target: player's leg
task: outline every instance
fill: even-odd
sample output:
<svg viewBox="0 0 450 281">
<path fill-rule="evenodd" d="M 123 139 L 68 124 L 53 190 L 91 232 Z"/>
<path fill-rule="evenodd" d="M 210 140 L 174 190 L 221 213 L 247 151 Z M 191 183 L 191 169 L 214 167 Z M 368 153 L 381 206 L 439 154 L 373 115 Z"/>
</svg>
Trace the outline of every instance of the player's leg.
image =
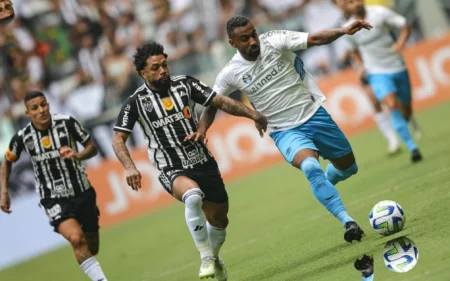
<svg viewBox="0 0 450 281">
<path fill-rule="evenodd" d="M 379 130 L 388 142 L 388 152 L 391 154 L 398 152 L 400 148 L 400 144 L 397 138 L 396 133 L 392 126 L 391 119 L 390 121 L 389 115 L 384 112 L 380 103 L 376 98 L 367 80 L 363 85 L 365 91 L 370 101 L 373 106 L 375 112 L 374 115 L 374 120 Z"/>
<path fill-rule="evenodd" d="M 215 276 L 215 260 L 209 240 L 205 216 L 203 212 L 203 200 L 204 194 L 201 190 L 196 182 L 184 175 L 179 175 L 172 181 L 172 188 L 173 196 L 185 204 L 185 217 L 188 228 L 192 236 L 196 246 L 200 254 L 202 262 L 200 269 L 199 276 L 201 279 Z"/>
<path fill-rule="evenodd" d="M 402 110 L 401 112 L 402 107 L 400 102 L 397 97 L 398 88 L 395 83 L 393 75 L 369 75 L 369 80 L 371 85 L 378 100 L 381 100 L 383 104 L 387 106 L 390 111 L 391 115 L 391 121 L 395 130 L 407 147 L 412 154 L 412 158 L 413 162 L 421 160 L 421 157 L 415 157 L 420 154 L 417 146 L 412 138 L 409 130 L 407 121 L 403 115 Z"/>
<path fill-rule="evenodd" d="M 99 233 L 98 231 L 96 232 L 84 232 L 88 245 L 88 247 L 92 255 L 95 256 L 98 254 L 99 250 L 100 241 L 99 238 Z"/>
<path fill-rule="evenodd" d="M 81 268 L 89 278 L 93 281 L 107 281 L 105 276 L 100 265 L 89 249 L 88 243 L 83 231 L 78 221 L 73 218 L 68 219 L 63 221 L 57 226 L 57 231 L 65 238 L 69 241 L 73 249 L 76 258 Z"/>
<path fill-rule="evenodd" d="M 413 133 L 416 138 L 419 139 L 422 137 L 422 130 L 415 117 L 413 114 L 412 103 L 412 94 L 410 81 L 408 71 L 397 73 L 394 77 L 398 90 L 398 98 L 401 103 L 401 109 L 402 113 L 405 118 L 409 123 Z"/>
<path fill-rule="evenodd" d="M 100 242 L 99 237 L 99 224 L 100 212 L 96 202 L 96 194 L 95 189 L 91 187 L 91 189 L 87 191 L 83 194 L 83 198 L 80 198 L 79 203 L 76 214 L 76 219 L 81 223 L 83 232 L 87 241 L 88 247 L 92 255 L 94 256 L 98 255 Z"/>
</svg>

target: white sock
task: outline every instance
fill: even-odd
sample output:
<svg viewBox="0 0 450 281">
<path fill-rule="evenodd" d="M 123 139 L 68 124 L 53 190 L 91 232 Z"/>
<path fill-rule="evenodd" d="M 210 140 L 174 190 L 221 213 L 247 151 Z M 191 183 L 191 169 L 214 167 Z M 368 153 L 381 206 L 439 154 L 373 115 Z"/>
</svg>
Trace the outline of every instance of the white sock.
<svg viewBox="0 0 450 281">
<path fill-rule="evenodd" d="M 399 146 L 399 142 L 395 131 L 392 126 L 392 123 L 388 115 L 383 112 L 376 112 L 374 116 L 374 119 L 379 129 L 382 134 L 386 139 L 388 142 L 390 147 L 394 146 Z"/>
<path fill-rule="evenodd" d="M 198 188 L 194 188 L 187 191 L 183 196 L 182 200 L 185 204 L 185 216 L 187 225 L 189 229 L 202 259 L 206 257 L 212 257 L 213 255 L 209 240 L 208 235 L 206 224 L 206 220 L 202 208 L 202 199 L 204 195 L 202 191 Z"/>
<path fill-rule="evenodd" d="M 214 257 L 218 257 L 220 249 L 225 241 L 226 235 L 226 229 L 222 228 L 218 228 L 211 225 L 207 222 L 207 227 L 210 244 L 214 255 Z"/>
<path fill-rule="evenodd" d="M 91 257 L 83 262 L 80 266 L 80 267 L 85 273 L 92 281 L 107 281 L 107 280 L 103 272 L 99 263 L 96 259 L 95 257 Z"/>
</svg>

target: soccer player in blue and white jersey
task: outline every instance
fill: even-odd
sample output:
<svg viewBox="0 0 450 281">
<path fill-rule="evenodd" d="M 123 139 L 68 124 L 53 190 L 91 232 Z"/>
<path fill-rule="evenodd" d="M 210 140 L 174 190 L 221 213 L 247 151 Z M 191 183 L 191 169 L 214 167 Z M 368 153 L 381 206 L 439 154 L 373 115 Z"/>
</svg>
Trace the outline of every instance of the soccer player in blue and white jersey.
<svg viewBox="0 0 450 281">
<path fill-rule="evenodd" d="M 344 239 L 349 242 L 362 240 L 363 232 L 354 220 L 346 211 L 335 185 L 355 174 L 358 169 L 350 143 L 322 105 L 326 98 L 304 67 L 302 60 L 295 55 L 294 51 L 320 45 L 328 44 L 346 34 L 351 35 L 363 29 L 370 29 L 371 25 L 359 19 L 345 28 L 331 29 L 312 34 L 283 30 L 271 31 L 259 36 L 251 22 L 243 16 L 234 16 L 227 23 L 227 30 L 230 45 L 239 50 L 218 76 L 213 89 L 219 95 L 227 95 L 236 90 L 240 90 L 245 93 L 256 110 L 267 117 L 271 131 L 270 135 L 287 161 L 297 168 L 301 169 L 310 183 L 314 195 L 326 209 L 340 221 L 345 228 Z M 200 140 L 205 138 L 206 131 L 213 122 L 216 111 L 211 107 L 207 107 L 203 113 L 196 133 L 191 136 Z M 319 155 L 330 161 L 325 174 L 322 169 L 319 162 Z"/>
<path fill-rule="evenodd" d="M 347 38 L 353 50 L 353 59 L 360 73 L 365 71 L 368 75 L 368 79 L 371 87 L 377 99 L 388 107 L 391 113 L 391 120 L 394 128 L 411 153 L 411 158 L 414 163 L 422 160 L 422 156 L 416 144 L 411 136 L 408 126 L 408 121 L 412 122 L 413 127 L 420 130 L 412 115 L 411 94 L 411 86 L 405 62 L 401 52 L 411 32 L 411 27 L 406 21 L 404 17 L 382 6 L 370 6 L 364 7 L 364 0 L 346 0 L 348 8 L 354 14 L 344 26 L 351 24 L 355 19 L 364 20 L 371 23 L 374 27 L 370 32 L 364 31 Z M 400 35 L 397 40 L 393 32 L 400 29 Z"/>
</svg>

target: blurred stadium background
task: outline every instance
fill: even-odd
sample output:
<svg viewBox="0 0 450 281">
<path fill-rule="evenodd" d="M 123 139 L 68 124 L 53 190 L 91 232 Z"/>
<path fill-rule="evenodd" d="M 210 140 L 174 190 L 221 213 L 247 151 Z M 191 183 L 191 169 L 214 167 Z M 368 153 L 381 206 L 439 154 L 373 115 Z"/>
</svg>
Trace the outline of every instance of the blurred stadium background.
<svg viewBox="0 0 450 281">
<path fill-rule="evenodd" d="M 251 17 L 259 33 L 273 29 L 286 29 L 312 32 L 336 26 L 340 13 L 330 0 L 311 0 L 302 8 L 302 0 L 20 0 L 13 0 L 17 17 L 10 25 L 0 27 L 0 151 L 5 150 L 12 135 L 28 122 L 22 100 L 27 91 L 35 89 L 44 90 L 50 102 L 51 111 L 75 116 L 90 131 L 100 150 L 100 154 L 87 162 L 89 175 L 100 195 L 100 206 L 103 214 L 102 226 L 115 226 L 106 230 L 108 242 L 103 242 L 104 250 L 114 241 L 112 237 L 118 233 L 125 235 L 125 228 L 139 229 L 133 218 L 174 202 L 159 187 L 156 178 L 144 151 L 145 145 L 138 128 L 128 144 L 133 149 L 141 169 L 146 171 L 147 190 L 140 194 L 131 194 L 123 183 L 122 169 L 117 165 L 111 145 L 112 127 L 122 103 L 142 82 L 134 70 L 132 58 L 136 46 L 152 40 L 162 43 L 168 51 L 171 75 L 186 74 L 199 78 L 212 87 L 216 75 L 236 51 L 228 45 L 224 24 L 229 17 L 238 13 Z M 366 0 L 367 4 L 385 5 L 405 16 L 414 28 L 406 53 L 409 66 L 415 68 L 411 73 L 419 108 L 429 108 L 449 99 L 450 82 L 449 51 L 450 0 Z M 14 166 L 10 185 L 13 214 L 8 217 L 0 214 L 0 249 L 6 254 L 0 256 L 0 270 L 64 245 L 64 241 L 51 231 L 43 211 L 37 207 L 38 200 L 34 192 L 34 176 L 29 158 L 24 155 Z M 254 191 L 265 181 L 245 180 L 241 178 L 282 161 L 270 139 L 254 140 L 256 134 L 249 123 L 222 115 L 216 127 L 222 129 L 210 132 L 211 146 L 227 181 L 233 180 L 231 196 L 240 197 L 237 185 Z M 352 95 L 353 103 L 337 110 L 334 101 L 346 91 L 360 94 L 358 82 L 352 73 L 349 58 L 345 56 L 345 45 L 339 40 L 332 44 L 299 53 L 311 73 L 316 77 L 329 100 L 326 105 L 334 117 L 347 133 L 352 134 L 372 129 L 370 118 L 371 109 L 364 97 L 360 101 Z M 164 217 L 180 231 L 184 226 L 182 220 L 173 218 L 182 211 L 177 207 L 170 207 L 168 211 L 153 213 L 145 217 L 149 227 L 144 232 L 153 237 L 161 236 L 152 220 L 162 223 Z M 439 133 L 442 128 L 432 127 L 434 118 L 449 118 L 448 108 L 440 105 L 439 114 L 423 115 L 426 137 L 441 136 L 440 142 L 449 143 L 450 132 Z M 59 252 L 41 259 L 53 262 L 63 259 L 71 272 L 77 270 L 67 248 L 59 259 Z M 384 155 L 383 139 L 377 133 L 369 132 L 360 137 L 367 141 L 371 139 L 379 154 Z M 157 278 L 141 277 L 143 271 L 128 279 L 121 276 L 119 280 L 192 280 L 179 277 L 172 279 L 163 274 Z M 375 166 L 364 159 L 376 157 L 355 140 L 359 161 Z M 298 173 L 286 172 L 284 180 L 267 182 L 283 186 L 297 179 L 305 186 Z M 43 277 L 26 279 L 13 270 L 0 280 L 57 280 Z M 114 259 L 108 259 L 103 252 L 100 258 L 107 274 L 114 268 Z M 308 189 L 293 186 L 292 191 L 307 195 Z M 389 167 L 395 170 L 395 163 L 406 169 L 405 164 L 398 158 Z M 35 270 L 37 264 L 18 266 L 18 269 Z M 182 245 L 194 249 L 186 233 Z M 448 173 L 449 163 L 448 158 L 439 158 Z M 288 166 L 268 170 L 274 176 Z M 196 257 L 192 250 L 186 250 L 192 258 L 183 258 L 192 261 Z M 232 97 L 246 102 L 239 92 Z M 251 200 L 250 191 L 245 191 L 247 200 Z M 338 88 L 340 84 L 350 85 L 350 88 Z M 414 169 L 405 173 L 415 177 Z M 169 251 L 175 255 L 177 249 L 173 246 Z M 382 181 L 374 173 L 373 181 Z M 231 128 L 233 122 L 242 125 Z M 297 280 L 299 279 L 273 279 L 265 280 Z M 448 189 L 449 178 L 445 180 Z"/>
</svg>

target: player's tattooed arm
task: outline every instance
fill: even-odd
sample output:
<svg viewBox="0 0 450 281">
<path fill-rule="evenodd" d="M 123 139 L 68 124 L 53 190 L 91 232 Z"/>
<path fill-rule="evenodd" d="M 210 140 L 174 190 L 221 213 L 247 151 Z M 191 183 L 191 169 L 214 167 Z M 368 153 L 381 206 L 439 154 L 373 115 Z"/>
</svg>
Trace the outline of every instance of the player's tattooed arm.
<svg viewBox="0 0 450 281">
<path fill-rule="evenodd" d="M 114 135 L 113 140 L 112 146 L 115 153 L 117 157 L 127 172 L 126 175 L 126 179 L 127 183 L 133 190 L 137 190 L 141 188 L 141 176 L 134 163 L 131 158 L 129 151 L 126 145 L 126 141 L 128 138 L 129 134 L 121 132 L 116 131 Z"/>
<path fill-rule="evenodd" d="M 61 157 L 64 159 L 69 159 L 74 158 L 80 161 L 92 158 L 93 157 L 98 154 L 98 150 L 95 144 L 92 139 L 90 139 L 83 144 L 84 148 L 81 152 L 78 153 L 73 150 L 70 147 L 66 146 L 61 147 L 60 150 Z"/>
<path fill-rule="evenodd" d="M 268 122 L 266 117 L 258 112 L 251 109 L 242 103 L 235 100 L 225 96 L 217 95 L 211 100 L 210 106 L 215 107 L 231 115 L 249 118 L 255 121 L 255 126 L 256 126 L 261 137 L 263 137 L 266 130 Z M 205 121 L 210 121 L 209 119 Z"/>
<path fill-rule="evenodd" d="M 331 43 L 339 38 L 344 35 L 352 35 L 361 30 L 364 29 L 370 30 L 372 27 L 370 24 L 362 20 L 355 20 L 354 22 L 347 26 L 343 28 L 329 29 L 314 33 L 313 33 L 308 36 L 307 43 L 308 48 L 314 46 L 326 45 Z"/>
<path fill-rule="evenodd" d="M 8 183 L 11 172 L 12 166 L 12 162 L 6 159 L 6 157 L 2 160 L 1 167 L 1 188 L 0 203 L 0 207 L 3 212 L 7 213 L 11 213 L 10 208 L 11 203 L 8 190 Z"/>
</svg>

